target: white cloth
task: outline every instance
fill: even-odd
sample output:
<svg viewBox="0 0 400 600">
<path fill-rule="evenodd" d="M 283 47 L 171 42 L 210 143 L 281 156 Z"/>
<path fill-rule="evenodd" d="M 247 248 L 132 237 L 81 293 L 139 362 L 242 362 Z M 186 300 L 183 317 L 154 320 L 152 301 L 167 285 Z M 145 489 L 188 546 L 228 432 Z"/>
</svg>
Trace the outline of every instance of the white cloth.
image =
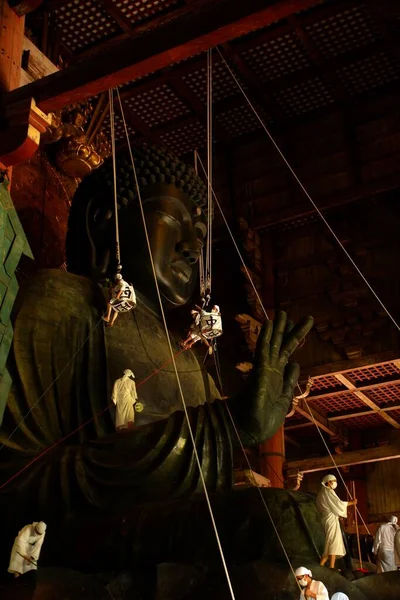
<svg viewBox="0 0 400 600">
<path fill-rule="evenodd" d="M 25 574 L 27 572 L 33 570 L 37 570 L 37 566 L 27 561 L 22 557 L 26 556 L 33 559 L 36 563 L 39 559 L 42 545 L 44 540 L 45 534 L 39 535 L 35 532 L 36 521 L 32 524 L 27 525 L 22 529 L 20 530 L 15 540 L 12 548 L 8 570 L 8 572 L 13 573 Z"/>
<path fill-rule="evenodd" d="M 308 576 L 312 577 L 312 572 L 308 569 L 306 567 L 300 566 L 302 567 L 297 568 L 295 572 L 296 577 L 300 577 L 306 575 L 310 575 Z"/>
<path fill-rule="evenodd" d="M 112 400 L 116 407 L 116 415 L 115 424 L 116 428 L 122 427 L 126 426 L 129 422 L 134 422 L 135 414 L 134 415 L 134 405 L 138 399 L 135 382 L 128 376 L 123 374 L 123 377 L 115 381 L 112 393 Z"/>
<path fill-rule="evenodd" d="M 400 529 L 399 529 L 396 534 L 394 540 L 394 561 L 396 565 L 396 566 L 400 567 Z"/>
<path fill-rule="evenodd" d="M 381 573 L 396 570 L 394 551 L 394 542 L 396 534 L 399 531 L 399 527 L 395 524 L 391 522 L 380 525 L 375 535 L 374 542 L 373 551 L 377 556 L 377 573 Z"/>
<path fill-rule="evenodd" d="M 312 581 L 310 585 L 310 591 L 316 594 L 316 600 L 329 600 L 329 596 L 328 591 L 324 584 L 322 582 L 313 580 Z M 308 600 L 306 599 L 310 597 L 305 595 L 305 590 L 301 590 L 303 591 L 300 594 L 300 600 Z"/>
<path fill-rule="evenodd" d="M 348 502 L 340 500 L 334 490 L 326 486 L 322 485 L 316 500 L 316 504 L 317 508 L 321 514 L 325 532 L 325 546 L 323 556 L 334 555 L 338 557 L 343 557 L 346 553 L 340 526 L 339 517 L 347 517 L 347 512 Z"/>
<path fill-rule="evenodd" d="M 349 600 L 349 597 L 345 594 L 341 592 L 337 592 L 332 596 L 331 600 Z"/>
</svg>

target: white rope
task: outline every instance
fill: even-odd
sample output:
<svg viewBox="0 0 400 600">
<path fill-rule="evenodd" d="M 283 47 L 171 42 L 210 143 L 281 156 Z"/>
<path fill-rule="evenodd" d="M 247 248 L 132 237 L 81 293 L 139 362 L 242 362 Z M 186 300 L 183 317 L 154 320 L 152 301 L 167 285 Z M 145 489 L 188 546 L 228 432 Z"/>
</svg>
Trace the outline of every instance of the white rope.
<svg viewBox="0 0 400 600">
<path fill-rule="evenodd" d="M 331 459 L 334 466 L 347 492 L 349 497 L 352 498 L 352 495 L 348 487 L 332 454 L 326 441 L 312 412 L 309 406 L 306 398 L 304 398 L 305 404 L 313 422 L 314 423 L 321 438 Z M 364 520 L 359 510 L 357 505 L 354 506 L 368 534 L 371 535 L 367 525 Z M 299 384 L 297 384 L 300 392 L 302 392 L 301 388 Z"/>
<path fill-rule="evenodd" d="M 244 269 L 247 277 L 252 287 L 258 302 L 264 314 L 266 319 L 270 319 L 259 294 L 257 290 L 254 282 L 250 274 L 236 241 L 220 204 L 213 188 L 211 188 L 214 201 L 216 204 L 219 210 L 232 241 L 237 252 Z M 197 158 L 199 162 L 205 176 L 207 177 L 206 171 L 202 161 L 199 155 L 197 153 Z"/>
<path fill-rule="evenodd" d="M 212 195 L 212 177 L 213 173 L 212 158 L 212 147 L 213 143 L 212 132 L 212 103 L 213 99 L 212 82 L 212 49 L 207 50 L 207 229 L 206 250 L 205 277 L 206 293 L 211 296 L 212 276 L 212 222 L 213 218 Z"/>
<path fill-rule="evenodd" d="M 126 123 L 122 104 L 118 88 L 117 89 L 117 94 L 119 102 L 129 150 L 130 154 L 141 214 L 145 233 L 146 241 L 152 268 L 159 304 L 168 344 L 183 408 L 188 426 L 189 431 L 197 464 L 209 511 L 223 565 L 231 596 L 235 600 L 233 589 L 222 546 L 210 500 L 199 456 L 192 427 L 190 421 L 181 383 L 171 342 L 162 301 L 161 293 L 159 288 L 155 266 L 149 237 L 147 227 L 136 169 Z"/>
<path fill-rule="evenodd" d="M 246 100 L 272 143 L 302 190 L 330 232 L 354 267 L 374 296 L 398 330 L 400 331 L 400 326 L 390 312 L 373 288 L 340 240 L 319 208 L 316 204 L 296 173 L 275 140 L 256 110 L 234 73 L 218 48 L 217 49 L 218 53 L 225 64 L 228 70 L 241 91 Z"/>
<path fill-rule="evenodd" d="M 115 131 L 115 121 L 114 102 L 113 91 L 112 87 L 109 91 L 110 117 L 110 127 L 111 135 L 112 155 L 113 173 L 114 193 L 114 201 L 115 223 L 116 247 L 116 253 L 117 267 L 120 267 L 120 249 L 118 212 L 117 191 L 116 159 Z"/>
<path fill-rule="evenodd" d="M 299 588 L 301 593 L 302 589 L 297 579 L 295 572 L 285 548 L 284 544 L 279 534 L 279 532 L 275 524 L 270 511 L 259 486 L 256 486 L 267 514 L 271 522 L 276 535 L 283 552 L 288 563 L 291 571 Z M 252 467 L 235 423 L 227 402 L 224 402 L 233 427 L 240 445 L 242 451 L 250 471 L 252 471 Z M 217 341 L 215 341 L 214 354 L 214 358 L 216 370 L 222 394 L 223 394 L 223 388 L 222 375 L 219 362 L 219 357 L 217 357 Z M 274 471 L 277 476 L 283 481 L 275 471 Z"/>
</svg>

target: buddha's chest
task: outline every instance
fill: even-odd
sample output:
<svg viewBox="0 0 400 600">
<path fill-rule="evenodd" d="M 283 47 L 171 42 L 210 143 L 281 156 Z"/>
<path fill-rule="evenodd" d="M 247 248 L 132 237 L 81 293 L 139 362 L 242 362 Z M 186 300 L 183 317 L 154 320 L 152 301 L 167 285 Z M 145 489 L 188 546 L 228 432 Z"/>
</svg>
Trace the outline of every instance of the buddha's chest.
<svg viewBox="0 0 400 600">
<path fill-rule="evenodd" d="M 107 328 L 105 333 L 109 382 L 111 384 L 120 377 L 125 369 L 131 369 L 135 375 L 139 402 L 144 403 L 144 411 L 138 415 L 138 424 L 167 416 L 172 412 L 182 408 L 182 401 L 171 354 L 163 325 L 153 316 L 138 309 L 119 316 L 113 328 Z M 215 389 L 210 389 L 210 379 L 205 369 L 197 360 L 192 351 L 184 351 L 176 340 L 171 336 L 172 348 L 185 401 L 188 406 L 196 406 L 215 398 Z"/>
</svg>

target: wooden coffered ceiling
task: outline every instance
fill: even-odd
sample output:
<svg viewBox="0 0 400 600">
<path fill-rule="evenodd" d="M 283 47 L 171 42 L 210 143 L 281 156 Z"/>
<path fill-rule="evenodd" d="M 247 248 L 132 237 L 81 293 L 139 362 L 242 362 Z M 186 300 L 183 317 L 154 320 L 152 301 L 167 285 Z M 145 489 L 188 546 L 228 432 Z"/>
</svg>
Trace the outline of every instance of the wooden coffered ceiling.
<svg viewBox="0 0 400 600">
<path fill-rule="evenodd" d="M 398 83 L 400 75 L 397 45 L 393 42 L 398 24 L 398 6 L 390 2 L 390 11 L 382 13 L 374 0 L 308 0 L 269 2 L 230 3 L 229 19 L 226 15 L 226 1 L 132 0 L 53 0 L 44 4 L 40 14 L 34 13 L 31 30 L 41 48 L 54 60 L 70 66 L 55 78 L 52 86 L 38 84 L 31 91 L 43 110 L 51 110 L 74 100 L 96 95 L 111 85 L 120 85 L 131 136 L 137 141 L 145 139 L 163 143 L 182 156 L 206 144 L 206 61 L 204 49 L 218 45 L 223 58 L 215 50 L 213 74 L 215 141 L 224 144 L 259 131 L 261 126 L 231 76 L 223 60 L 227 62 L 265 121 L 276 129 L 287 128 L 307 115 L 339 107 L 346 123 L 349 147 L 355 143 L 351 111 L 363 95 Z M 121 141 L 125 135 L 120 121 L 116 133 Z"/>
</svg>

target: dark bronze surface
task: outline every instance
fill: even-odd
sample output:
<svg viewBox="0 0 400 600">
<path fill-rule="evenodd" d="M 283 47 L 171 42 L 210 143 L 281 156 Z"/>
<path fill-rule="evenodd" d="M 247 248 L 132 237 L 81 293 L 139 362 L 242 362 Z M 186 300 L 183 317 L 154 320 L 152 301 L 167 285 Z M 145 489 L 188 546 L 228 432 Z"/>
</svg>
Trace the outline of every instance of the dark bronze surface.
<svg viewBox="0 0 400 600">
<path fill-rule="evenodd" d="M 136 429 L 114 433 L 113 414 L 108 408 L 112 383 L 126 367 L 135 371 L 137 384 L 168 360 L 169 353 L 164 331 L 156 310 L 147 252 L 134 200 L 121 210 L 121 246 L 125 277 L 139 289 L 137 310 L 120 318 L 113 329 L 104 329 L 101 317 L 106 301 L 95 280 L 112 272 L 113 229 L 106 197 L 80 197 L 85 226 L 74 230 L 72 217 L 68 245 L 75 271 L 92 279 L 59 271 L 43 271 L 24 285 L 16 308 L 13 353 L 9 366 L 14 381 L 1 434 L 4 447 L 0 469 L 2 483 L 45 450 L 94 416 L 94 420 L 33 463 L 0 492 L 3 573 L 15 532 L 28 521 L 41 518 L 49 525 L 40 565 L 102 574 L 129 571 L 134 579 L 133 588 L 138 595 L 140 576 L 144 586 L 137 598 L 179 598 L 158 588 L 155 571 L 160 563 L 184 564 L 196 570 L 196 585 L 181 598 L 226 597 L 226 586 L 191 443 L 171 363 L 137 390 L 146 410 L 138 416 Z M 176 358 L 207 488 L 211 494 L 224 549 L 238 586 L 237 598 L 297 598 L 298 592 L 257 491 L 232 492 L 232 446 L 238 443 L 230 423 L 225 402 L 221 400 L 214 384 L 190 350 Z M 242 391 L 228 401 L 244 445 L 256 445 L 272 436 L 282 424 L 291 402 L 300 367 L 287 361 L 313 324 L 310 317 L 294 327 L 281 312 L 274 323 L 267 321 L 260 334 L 252 373 Z M 196 266 L 196 238 L 197 204 L 171 186 L 156 196 L 149 185 L 144 196 L 152 246 L 156 260 L 157 276 L 168 308 L 188 301 L 195 282 L 194 270 L 186 280 L 170 266 L 181 256 L 188 266 Z M 312 497 L 278 490 L 265 490 L 265 496 L 291 560 L 297 563 L 316 563 L 323 538 Z M 45 570 L 38 573 L 39 582 L 35 598 L 67 597 L 67 591 L 75 577 L 61 572 L 57 578 Z M 101 598 L 100 592 L 86 588 L 77 574 L 75 598 Z M 8 436 L 30 408 L 31 412 L 9 440 Z M 378 597 L 353 593 L 352 600 Z M 135 597 L 132 593 L 126 596 L 112 592 L 114 598 Z M 180 345 L 173 339 L 173 351 L 180 352 Z M 59 581 L 69 579 L 64 588 Z"/>
</svg>

